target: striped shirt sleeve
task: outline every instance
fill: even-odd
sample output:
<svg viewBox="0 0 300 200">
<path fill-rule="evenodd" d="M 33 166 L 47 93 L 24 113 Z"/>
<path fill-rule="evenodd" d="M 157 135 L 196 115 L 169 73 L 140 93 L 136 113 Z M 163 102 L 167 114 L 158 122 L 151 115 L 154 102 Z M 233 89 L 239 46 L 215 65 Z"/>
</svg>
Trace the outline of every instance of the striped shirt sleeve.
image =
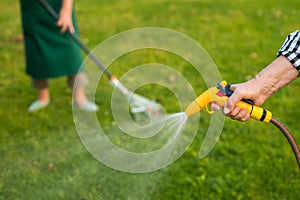
<svg viewBox="0 0 300 200">
<path fill-rule="evenodd" d="M 280 48 L 277 54 L 277 56 L 283 55 L 284 56 L 288 59 L 299 72 L 300 74 L 300 31 L 298 30 L 288 35 L 286 39 Z"/>
</svg>

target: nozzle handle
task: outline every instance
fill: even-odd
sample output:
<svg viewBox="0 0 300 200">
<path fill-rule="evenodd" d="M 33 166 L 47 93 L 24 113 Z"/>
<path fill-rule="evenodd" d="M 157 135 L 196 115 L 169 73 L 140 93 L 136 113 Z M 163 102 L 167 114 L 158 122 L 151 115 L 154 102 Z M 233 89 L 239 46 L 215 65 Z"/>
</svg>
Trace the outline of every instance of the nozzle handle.
<svg viewBox="0 0 300 200">
<path fill-rule="evenodd" d="M 251 118 L 261 121 L 266 122 L 270 122 L 271 118 L 272 118 L 272 114 L 271 112 L 260 107 L 246 102 L 245 101 L 241 101 L 237 103 L 236 106 L 247 110 L 247 113 L 250 114 Z M 229 98 L 227 97 L 226 97 L 227 99 Z"/>
</svg>

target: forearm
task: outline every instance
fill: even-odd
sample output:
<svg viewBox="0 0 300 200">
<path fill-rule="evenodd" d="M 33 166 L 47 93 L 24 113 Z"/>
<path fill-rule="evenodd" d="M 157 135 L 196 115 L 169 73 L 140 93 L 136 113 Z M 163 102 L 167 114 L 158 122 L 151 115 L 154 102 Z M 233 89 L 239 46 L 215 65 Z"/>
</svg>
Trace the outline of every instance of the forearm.
<svg viewBox="0 0 300 200">
<path fill-rule="evenodd" d="M 260 90 L 260 94 L 265 95 L 265 100 L 274 93 L 286 85 L 299 76 L 300 68 L 300 31 L 294 31 L 293 33 L 289 34 L 283 44 L 279 50 L 277 54 L 278 58 L 270 64 L 257 75 L 255 79 L 261 86 Z"/>
<path fill-rule="evenodd" d="M 259 73 L 256 76 L 254 80 L 257 82 L 257 87 L 259 87 L 259 93 L 264 96 L 264 101 L 268 98 L 274 93 L 295 79 L 299 76 L 299 73 L 293 65 L 288 61 L 286 57 L 282 56 L 280 56 L 270 64 Z"/>
<path fill-rule="evenodd" d="M 73 0 L 62 0 L 62 5 L 61 10 L 62 10 L 68 13 L 69 14 L 71 14 L 73 9 Z"/>
</svg>

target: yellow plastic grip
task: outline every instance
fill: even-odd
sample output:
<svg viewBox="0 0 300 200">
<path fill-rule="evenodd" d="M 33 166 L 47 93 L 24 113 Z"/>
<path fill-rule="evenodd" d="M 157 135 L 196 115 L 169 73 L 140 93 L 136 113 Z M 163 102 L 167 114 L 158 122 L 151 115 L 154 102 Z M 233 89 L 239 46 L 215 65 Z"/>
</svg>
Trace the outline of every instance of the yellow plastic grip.
<svg viewBox="0 0 300 200">
<path fill-rule="evenodd" d="M 248 103 L 241 101 L 236 104 L 237 108 L 238 107 L 246 109 L 248 114 L 250 114 L 251 118 L 261 121 L 266 122 L 270 122 L 270 121 L 272 117 L 272 113 L 269 111 L 262 108 L 258 106 L 252 105 Z"/>
</svg>

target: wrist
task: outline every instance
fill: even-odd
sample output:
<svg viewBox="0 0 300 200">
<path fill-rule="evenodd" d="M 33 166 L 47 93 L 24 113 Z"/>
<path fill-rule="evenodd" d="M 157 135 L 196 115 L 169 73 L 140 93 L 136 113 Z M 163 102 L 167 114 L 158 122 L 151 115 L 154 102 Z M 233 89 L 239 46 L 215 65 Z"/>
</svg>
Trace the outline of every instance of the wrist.
<svg viewBox="0 0 300 200">
<path fill-rule="evenodd" d="M 276 81 L 270 76 L 265 76 L 265 74 L 260 73 L 256 75 L 254 79 L 250 80 L 254 83 L 250 84 L 253 86 L 253 90 L 257 91 L 256 92 L 256 103 L 259 105 L 263 104 L 266 99 L 267 99 L 274 93 L 278 90 L 274 81 Z"/>
<path fill-rule="evenodd" d="M 61 11 L 62 12 L 66 13 L 70 15 L 72 14 L 73 6 L 73 0 L 63 0 L 62 4 Z"/>
</svg>

